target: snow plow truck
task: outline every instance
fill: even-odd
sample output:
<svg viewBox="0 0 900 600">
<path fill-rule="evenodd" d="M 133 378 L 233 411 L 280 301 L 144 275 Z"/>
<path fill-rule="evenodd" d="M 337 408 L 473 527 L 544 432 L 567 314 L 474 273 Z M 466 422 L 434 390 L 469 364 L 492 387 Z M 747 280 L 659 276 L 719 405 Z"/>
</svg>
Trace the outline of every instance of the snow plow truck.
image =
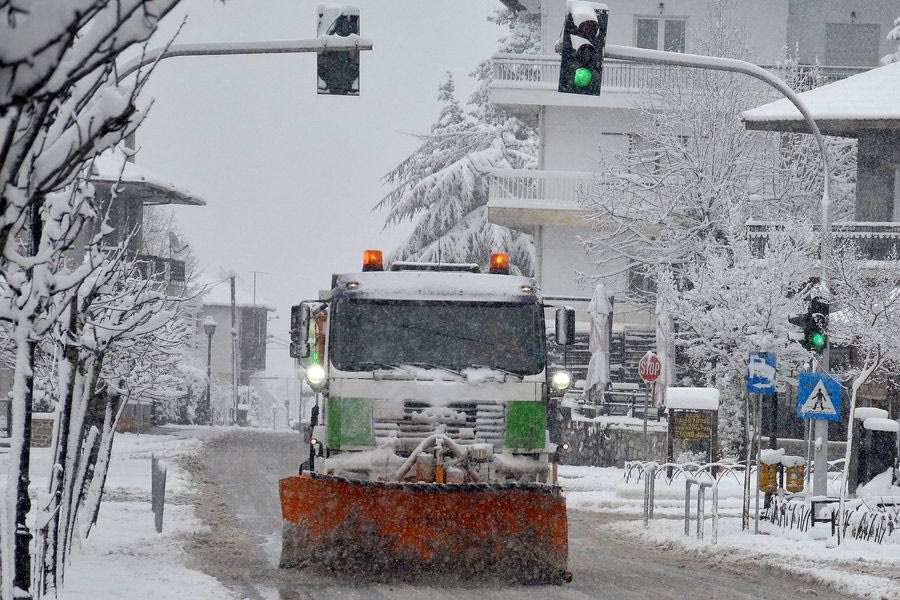
<svg viewBox="0 0 900 600">
<path fill-rule="evenodd" d="M 292 356 L 308 358 L 307 381 L 317 393 L 312 411 L 308 453 L 299 474 L 279 481 L 284 529 L 281 566 L 383 579 L 441 577 L 491 579 L 535 584 L 569 582 L 566 503 L 556 482 L 555 404 L 572 380 L 566 371 L 548 371 L 545 308 L 535 279 L 511 274 L 508 254 L 492 254 L 487 269 L 471 264 L 395 262 L 384 271 L 381 251 L 366 250 L 362 272 L 332 276 L 332 289 L 320 293 L 320 299 L 291 307 Z M 574 337 L 574 309 L 559 306 L 556 313 L 555 342 L 570 345 Z"/>
</svg>

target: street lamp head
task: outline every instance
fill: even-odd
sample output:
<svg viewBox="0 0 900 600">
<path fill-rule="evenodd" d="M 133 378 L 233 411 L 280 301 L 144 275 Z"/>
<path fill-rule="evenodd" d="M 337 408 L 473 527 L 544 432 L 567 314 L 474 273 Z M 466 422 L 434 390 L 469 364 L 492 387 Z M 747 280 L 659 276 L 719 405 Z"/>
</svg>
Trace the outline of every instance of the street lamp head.
<svg viewBox="0 0 900 600">
<path fill-rule="evenodd" d="M 202 324 L 204 331 L 208 337 L 212 337 L 216 329 L 217 324 L 216 323 L 212 316 L 207 316 L 204 320 Z"/>
</svg>

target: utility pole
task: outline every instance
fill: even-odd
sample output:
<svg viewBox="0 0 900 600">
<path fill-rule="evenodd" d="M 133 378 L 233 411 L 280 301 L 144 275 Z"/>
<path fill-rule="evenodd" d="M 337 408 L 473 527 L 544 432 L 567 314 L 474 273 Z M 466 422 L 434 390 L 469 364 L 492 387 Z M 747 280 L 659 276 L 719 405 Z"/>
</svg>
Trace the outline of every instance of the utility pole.
<svg viewBox="0 0 900 600">
<path fill-rule="evenodd" d="M 230 279 L 231 323 L 232 349 L 232 388 L 233 396 L 232 419 L 232 424 L 237 425 L 238 395 L 238 366 L 239 362 L 238 351 L 238 334 L 236 318 L 236 305 L 235 276 L 231 274 Z"/>
</svg>

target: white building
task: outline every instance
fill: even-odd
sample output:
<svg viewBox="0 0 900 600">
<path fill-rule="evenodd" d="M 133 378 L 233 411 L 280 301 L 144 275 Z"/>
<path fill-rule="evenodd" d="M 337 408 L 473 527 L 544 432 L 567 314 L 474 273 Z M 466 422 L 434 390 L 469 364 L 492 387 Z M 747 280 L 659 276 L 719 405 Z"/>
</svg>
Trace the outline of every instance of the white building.
<svg viewBox="0 0 900 600">
<path fill-rule="evenodd" d="M 540 13 L 542 22 L 542 55 L 495 55 L 491 99 L 497 106 L 537 126 L 540 138 L 538 170 L 497 171 L 491 180 L 488 208 L 489 221 L 531 232 L 535 239 L 535 273 L 546 297 L 575 305 L 581 319 L 586 319 L 586 308 L 594 283 L 577 275 L 599 272 L 578 239 L 590 233 L 578 199 L 582 188 L 591 182 L 601 154 L 625 150 L 631 142 L 641 84 L 656 67 L 609 60 L 604 63 L 603 92 L 598 96 L 573 95 L 557 93 L 560 57 L 554 50 L 565 15 L 565 0 L 501 0 L 510 8 Z M 885 40 L 898 11 L 896 2 L 888 0 L 758 0 L 751 2 L 734 0 L 730 7 L 730 17 L 759 64 L 772 65 L 784 55 L 784 48 L 797 48 L 801 64 L 823 63 L 826 78 L 836 80 L 877 65 L 880 57 L 896 50 L 896 43 Z M 610 12 L 606 43 L 683 52 L 698 52 L 698 39 L 709 11 L 707 0 L 605 0 Z M 619 302 L 614 305 L 614 328 L 621 336 L 614 336 L 611 352 L 615 363 L 617 338 L 621 340 L 620 359 L 624 364 L 638 359 L 652 340 L 653 315 L 637 311 Z M 606 283 L 612 294 L 621 293 L 632 281 L 628 273 Z M 627 351 L 627 336 L 639 346 Z"/>
</svg>

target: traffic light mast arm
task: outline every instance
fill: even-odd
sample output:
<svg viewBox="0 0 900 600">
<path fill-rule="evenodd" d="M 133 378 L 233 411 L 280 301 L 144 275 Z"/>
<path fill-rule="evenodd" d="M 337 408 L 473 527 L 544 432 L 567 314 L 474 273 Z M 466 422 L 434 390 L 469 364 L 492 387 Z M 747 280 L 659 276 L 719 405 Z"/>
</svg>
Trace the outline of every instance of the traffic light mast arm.
<svg viewBox="0 0 900 600">
<path fill-rule="evenodd" d="M 167 58 L 183 56 L 210 56 L 297 53 L 320 53 L 324 51 L 360 51 L 373 49 L 373 43 L 371 39 L 359 37 L 347 38 L 336 36 L 325 36 L 313 39 L 253 42 L 223 42 L 176 44 L 165 47 L 151 49 L 137 57 L 124 63 L 118 70 L 117 80 L 121 81 L 126 77 L 143 67 Z"/>
<path fill-rule="evenodd" d="M 606 44 L 604 54 L 606 58 L 629 60 L 634 62 L 654 64 L 662 64 L 741 73 L 754 77 L 772 86 L 787 98 L 799 111 L 805 119 L 817 141 L 821 152 L 824 172 L 824 191 L 821 203 L 821 214 L 823 230 L 823 238 L 828 245 L 823 255 L 827 257 L 830 250 L 831 226 L 831 185 L 830 162 L 824 138 L 806 106 L 794 91 L 776 76 L 756 65 L 742 60 L 654 50 Z M 822 263 L 822 282 L 828 282 L 825 263 Z"/>
</svg>

